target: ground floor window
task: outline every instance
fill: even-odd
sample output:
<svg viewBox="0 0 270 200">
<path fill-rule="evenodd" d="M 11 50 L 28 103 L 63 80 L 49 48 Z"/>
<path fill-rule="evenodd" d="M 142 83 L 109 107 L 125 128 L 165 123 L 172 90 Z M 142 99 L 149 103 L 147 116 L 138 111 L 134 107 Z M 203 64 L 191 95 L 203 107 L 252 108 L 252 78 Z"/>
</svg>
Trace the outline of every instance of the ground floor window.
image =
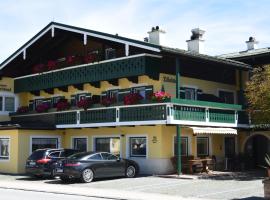
<svg viewBox="0 0 270 200">
<path fill-rule="evenodd" d="M 10 139 L 8 138 L 0 138 L 0 160 L 8 160 L 9 158 L 10 152 L 9 154 Z"/>
<path fill-rule="evenodd" d="M 146 137 L 130 137 L 130 156 L 133 157 L 146 157 L 147 141 Z"/>
<path fill-rule="evenodd" d="M 87 151 L 87 138 L 73 138 L 73 143 L 72 141 L 73 145 L 73 149 L 79 150 L 82 151 Z"/>
<path fill-rule="evenodd" d="M 207 137 L 197 137 L 197 156 L 208 156 L 209 154 L 209 138 Z"/>
<path fill-rule="evenodd" d="M 32 152 L 38 149 L 51 148 L 58 148 L 58 138 L 32 138 Z"/>
<path fill-rule="evenodd" d="M 95 141 L 95 149 L 93 150 L 103 152 L 108 152 L 118 156 L 120 156 L 120 138 L 118 137 L 105 137 L 103 138 L 95 138 L 94 143 Z"/>
<path fill-rule="evenodd" d="M 188 156 L 188 137 L 181 137 L 181 155 L 184 156 Z M 174 155 L 178 155 L 177 143 L 176 136 L 174 136 Z"/>
</svg>

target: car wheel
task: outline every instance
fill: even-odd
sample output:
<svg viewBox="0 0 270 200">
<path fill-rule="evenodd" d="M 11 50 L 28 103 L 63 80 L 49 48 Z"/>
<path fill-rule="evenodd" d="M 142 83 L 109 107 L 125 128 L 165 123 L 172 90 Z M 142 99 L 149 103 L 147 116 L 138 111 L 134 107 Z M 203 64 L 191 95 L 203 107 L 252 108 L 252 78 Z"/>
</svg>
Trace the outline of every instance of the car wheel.
<svg viewBox="0 0 270 200">
<path fill-rule="evenodd" d="M 93 178 L 94 180 L 94 174 L 92 170 L 88 168 L 86 170 L 85 168 L 82 172 L 81 177 L 81 181 L 85 183 L 89 183 L 92 182 Z"/>
<path fill-rule="evenodd" d="M 51 171 L 50 178 L 54 179 L 55 177 L 55 169 L 52 169 Z"/>
<path fill-rule="evenodd" d="M 65 176 L 60 176 L 61 181 L 65 183 L 69 182 L 70 180 L 70 178 Z"/>
<path fill-rule="evenodd" d="M 126 177 L 129 178 L 134 178 L 136 175 L 136 168 L 133 166 L 131 165 L 127 167 L 126 172 Z"/>
</svg>

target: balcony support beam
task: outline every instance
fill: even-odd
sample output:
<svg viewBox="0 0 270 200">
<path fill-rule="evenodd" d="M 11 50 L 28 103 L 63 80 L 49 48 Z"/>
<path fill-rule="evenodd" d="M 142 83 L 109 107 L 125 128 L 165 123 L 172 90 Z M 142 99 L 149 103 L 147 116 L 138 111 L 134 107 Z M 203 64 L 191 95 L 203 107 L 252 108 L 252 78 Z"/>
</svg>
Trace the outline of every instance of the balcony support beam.
<svg viewBox="0 0 270 200">
<path fill-rule="evenodd" d="M 177 124 L 176 127 L 176 131 L 177 135 L 176 139 L 177 147 L 177 155 L 176 153 L 177 159 L 177 171 L 178 175 L 180 175 L 182 174 L 182 170 L 181 153 L 181 129 L 180 125 Z M 180 98 L 180 59 L 178 58 L 177 57 L 175 62 L 176 70 L 176 98 Z"/>
</svg>

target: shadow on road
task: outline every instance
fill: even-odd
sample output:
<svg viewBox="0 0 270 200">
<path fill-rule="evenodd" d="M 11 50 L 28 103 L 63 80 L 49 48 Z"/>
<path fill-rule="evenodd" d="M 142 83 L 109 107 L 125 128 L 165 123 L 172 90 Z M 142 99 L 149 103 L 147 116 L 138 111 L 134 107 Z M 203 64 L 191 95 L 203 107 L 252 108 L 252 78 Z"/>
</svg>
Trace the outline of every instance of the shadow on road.
<svg viewBox="0 0 270 200">
<path fill-rule="evenodd" d="M 241 198 L 233 199 L 236 200 L 262 200 L 266 198 L 253 196 L 251 197 Z"/>
</svg>

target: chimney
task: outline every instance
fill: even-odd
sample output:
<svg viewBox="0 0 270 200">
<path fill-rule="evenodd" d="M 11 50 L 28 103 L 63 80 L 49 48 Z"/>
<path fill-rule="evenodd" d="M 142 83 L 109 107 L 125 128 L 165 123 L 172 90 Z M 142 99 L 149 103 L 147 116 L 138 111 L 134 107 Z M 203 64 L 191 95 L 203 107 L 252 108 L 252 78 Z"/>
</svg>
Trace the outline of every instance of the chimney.
<svg viewBox="0 0 270 200">
<path fill-rule="evenodd" d="M 161 45 L 163 40 L 164 34 L 166 33 L 165 31 L 160 29 L 159 26 L 155 26 L 157 27 L 152 27 L 152 30 L 148 32 L 149 36 L 149 43 L 155 44 L 157 45 Z"/>
<path fill-rule="evenodd" d="M 247 48 L 248 51 L 251 50 L 257 49 L 257 44 L 260 42 L 256 41 L 255 37 L 249 37 L 249 39 L 247 42 L 246 40 Z"/>
<path fill-rule="evenodd" d="M 204 53 L 204 40 L 202 38 L 205 32 L 205 31 L 198 28 L 196 28 L 191 30 L 192 34 L 191 38 L 189 38 L 191 39 L 186 41 L 188 46 L 188 51 L 199 53 Z"/>
</svg>

